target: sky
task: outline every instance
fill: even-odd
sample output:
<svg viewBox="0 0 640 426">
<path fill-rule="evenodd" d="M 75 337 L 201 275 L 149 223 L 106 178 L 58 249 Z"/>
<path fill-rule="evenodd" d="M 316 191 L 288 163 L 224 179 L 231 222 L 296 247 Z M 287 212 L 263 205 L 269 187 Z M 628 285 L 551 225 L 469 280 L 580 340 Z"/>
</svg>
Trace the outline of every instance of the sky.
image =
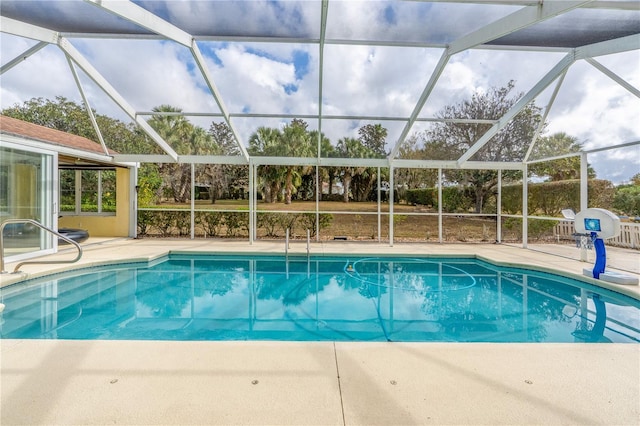
<svg viewBox="0 0 640 426">
<path fill-rule="evenodd" d="M 320 3 L 307 1 L 165 2 L 138 0 L 138 4 L 199 36 L 198 46 L 227 110 L 231 113 L 280 114 L 317 114 L 319 109 L 320 54 L 317 43 L 273 43 L 221 40 L 226 35 L 318 38 L 320 27 Z M 324 115 L 359 115 L 405 117 L 411 114 L 442 52 L 442 48 L 357 45 L 326 43 L 323 54 L 322 111 Z M 73 46 L 79 50 L 136 111 L 149 111 L 164 103 L 189 112 L 220 112 L 187 48 L 172 42 L 140 37 L 136 40 L 87 38 L 70 38 Z M 405 2 L 400 5 L 393 2 L 331 1 L 328 9 L 327 39 L 347 39 L 447 43 L 517 10 L 514 6 Z M 548 115 L 545 135 L 562 131 L 576 138 L 588 150 L 640 140 L 640 99 L 583 60 L 571 66 Z M 475 93 L 516 82 L 514 93 L 525 93 L 561 59 L 565 53 L 476 49 L 453 55 L 418 117 L 434 117 L 443 107 L 467 100 Z M 63 53 L 52 44 L 0 76 L 0 108 L 7 108 L 36 97 L 51 99 L 59 95 L 80 103 L 82 99 Z M 589 155 L 588 159 L 599 177 L 621 184 L 640 172 L 640 146 Z M 356 137 L 359 126 L 378 122 L 389 130 L 387 150 L 392 149 L 404 126 L 403 121 L 322 120 L 322 131 L 335 143 L 341 137 Z M 636 88 L 640 88 L 640 50 L 600 57 L 596 60 Z M 99 113 L 130 122 L 130 118 L 80 70 L 80 80 L 91 105 Z M 289 120 L 235 117 L 231 119 L 244 145 L 258 126 L 280 127 Z M 3 65 L 33 45 L 34 41 L 2 33 L 0 37 L 0 55 Z M 57 9 L 49 14 L 64 22 L 75 22 L 69 2 L 53 2 Z M 212 121 L 222 121 L 220 117 L 190 117 L 191 122 L 207 129 Z M 546 107 L 554 87 L 553 83 L 536 100 L 537 106 Z M 95 8 L 84 3 L 81 10 L 89 20 Z M 416 123 L 409 134 L 429 128 L 427 123 Z M 310 129 L 319 127 L 316 119 L 308 119 Z M 52 19 L 43 13 L 41 26 Z M 3 2 L 3 8 L 12 7 L 11 2 Z M 126 25 L 115 19 L 113 25 Z"/>
</svg>

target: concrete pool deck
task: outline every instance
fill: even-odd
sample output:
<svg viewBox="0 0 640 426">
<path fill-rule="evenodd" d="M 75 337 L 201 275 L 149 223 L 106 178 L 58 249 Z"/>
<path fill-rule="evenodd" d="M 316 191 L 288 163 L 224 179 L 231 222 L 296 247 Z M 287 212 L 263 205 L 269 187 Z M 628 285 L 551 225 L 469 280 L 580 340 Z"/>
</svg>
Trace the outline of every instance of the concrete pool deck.
<svg viewBox="0 0 640 426">
<path fill-rule="evenodd" d="M 142 424 L 366 425 L 489 424 L 598 424 L 637 425 L 640 421 L 640 344 L 515 344 L 415 343 L 289 342 L 182 342 L 124 341 L 0 340 L 0 424 Z M 396 244 L 312 243 L 311 253 L 478 255 L 501 263 L 533 265 L 580 275 L 588 264 L 569 257 L 495 244 Z M 80 264 L 88 266 L 107 261 L 154 258 L 169 251 L 283 252 L 284 242 L 234 242 L 210 240 L 89 240 Z M 67 269 L 69 265 L 25 265 L 21 270 L 33 276 Z M 626 251 L 624 262 L 615 252 L 616 260 L 634 268 L 640 262 L 639 252 Z M 291 244 L 290 253 L 306 253 L 306 243 L 297 241 Z M 3 275 L 0 282 L 3 286 L 20 278 L 12 274 Z M 640 296 L 638 286 L 624 286 L 624 293 Z M 74 258 L 69 250 L 46 259 Z"/>
</svg>

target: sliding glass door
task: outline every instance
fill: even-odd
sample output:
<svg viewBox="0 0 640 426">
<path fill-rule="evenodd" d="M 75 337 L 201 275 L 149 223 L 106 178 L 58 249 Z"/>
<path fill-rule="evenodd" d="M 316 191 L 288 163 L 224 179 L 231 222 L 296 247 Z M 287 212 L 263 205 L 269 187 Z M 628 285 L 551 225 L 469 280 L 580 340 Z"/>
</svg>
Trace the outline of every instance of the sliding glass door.
<svg viewBox="0 0 640 426">
<path fill-rule="evenodd" d="M 57 157 L 55 153 L 28 147 L 3 141 L 0 147 L 0 222 L 4 222 L 9 219 L 32 219 L 47 227 L 52 229 L 55 224 L 57 199 L 56 193 L 57 189 L 56 175 L 54 171 L 57 166 Z M 56 248 L 57 241 L 52 234 L 30 224 L 20 223 L 9 223 L 4 227 L 3 236 L 5 262 L 20 260 L 42 254 L 53 252 Z"/>
</svg>

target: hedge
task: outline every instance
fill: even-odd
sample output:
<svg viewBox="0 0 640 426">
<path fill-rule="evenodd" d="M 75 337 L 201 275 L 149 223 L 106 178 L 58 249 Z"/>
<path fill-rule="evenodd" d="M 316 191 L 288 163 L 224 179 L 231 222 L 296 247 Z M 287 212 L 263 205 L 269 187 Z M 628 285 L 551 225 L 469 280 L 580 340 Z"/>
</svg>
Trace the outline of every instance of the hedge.
<svg viewBox="0 0 640 426">
<path fill-rule="evenodd" d="M 137 216 L 138 222 L 137 227 L 139 237 L 155 234 L 163 237 L 180 236 L 186 236 L 190 234 L 190 212 L 185 210 L 179 211 L 155 210 L 139 210 Z M 199 211 L 195 213 L 195 224 L 200 227 L 206 236 L 249 237 L 249 211 L 234 212 L 212 211 L 207 212 Z M 315 213 L 257 213 L 257 228 L 264 230 L 267 237 L 285 237 L 287 227 L 293 235 L 295 229 L 310 230 L 311 236 L 315 236 L 318 232 Z M 319 215 L 319 228 L 324 229 L 331 225 L 333 218 L 331 214 L 324 213 Z"/>
<path fill-rule="evenodd" d="M 537 183 L 530 183 L 528 187 L 528 214 L 555 217 L 561 216 L 561 209 L 572 209 L 576 212 L 580 210 L 580 180 L 566 180 L 562 181 Z M 615 188 L 611 182 L 607 180 L 592 179 L 588 181 L 588 207 L 595 207 L 611 209 L 615 192 Z M 506 214 L 522 214 L 522 184 L 503 186 L 502 191 L 502 212 Z"/>
</svg>

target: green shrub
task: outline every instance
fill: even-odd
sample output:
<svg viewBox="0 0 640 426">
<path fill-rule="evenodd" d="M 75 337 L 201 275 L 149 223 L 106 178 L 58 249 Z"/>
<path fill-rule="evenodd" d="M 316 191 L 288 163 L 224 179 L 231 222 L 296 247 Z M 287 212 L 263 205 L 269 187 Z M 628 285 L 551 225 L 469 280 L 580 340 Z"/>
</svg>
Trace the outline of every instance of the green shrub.
<svg viewBox="0 0 640 426">
<path fill-rule="evenodd" d="M 576 211 L 580 211 L 580 180 L 565 180 L 560 181 L 537 183 L 530 183 L 528 187 L 528 215 L 542 215 L 560 218 L 562 209 L 570 208 Z M 590 179 L 588 183 L 588 207 L 597 207 L 611 210 L 613 204 L 615 189 L 609 180 Z M 522 184 L 502 186 L 502 212 L 506 214 L 522 214 Z"/>
<path fill-rule="evenodd" d="M 422 189 L 409 189 L 405 191 L 404 198 L 408 204 L 412 205 L 437 206 L 437 190 L 434 188 L 424 188 Z"/>
<path fill-rule="evenodd" d="M 257 227 L 265 230 L 265 235 L 268 237 L 278 237 L 277 233 L 276 228 L 279 224 L 279 219 L 277 213 L 262 213 L 258 212 L 257 217 Z"/>
<path fill-rule="evenodd" d="M 301 226 L 305 229 L 309 229 L 312 237 L 317 235 L 318 230 L 316 226 L 316 217 L 315 213 L 303 213 L 298 216 L 299 224 Z M 321 213 L 318 218 L 318 222 L 320 229 L 324 229 L 330 226 L 333 220 L 333 215 L 328 213 Z"/>
<path fill-rule="evenodd" d="M 246 236 L 250 235 L 249 234 L 249 216 L 248 212 L 226 212 L 225 215 L 226 235 L 230 237 L 236 237 L 240 235 L 242 231 L 246 231 Z"/>
<path fill-rule="evenodd" d="M 540 239 L 546 236 L 553 236 L 553 230 L 557 222 L 553 220 L 535 219 L 528 219 L 528 237 L 534 239 Z"/>
<path fill-rule="evenodd" d="M 191 221 L 190 211 L 171 211 L 169 217 L 175 227 L 178 231 L 179 236 L 185 236 L 190 235 Z"/>
<path fill-rule="evenodd" d="M 462 213 L 467 212 L 473 208 L 474 204 L 473 199 L 469 194 L 466 188 L 453 186 L 451 187 L 444 187 L 442 191 L 442 195 L 443 211 L 451 213 Z"/>
<path fill-rule="evenodd" d="M 640 216 L 640 185 L 629 185 L 617 189 L 613 201 L 613 208 L 619 213 L 630 216 Z"/>
<path fill-rule="evenodd" d="M 151 223 L 153 227 L 159 231 L 162 237 L 167 237 L 171 236 L 174 225 L 174 220 L 172 216 L 170 211 L 148 211 L 152 214 L 151 217 Z"/>
<path fill-rule="evenodd" d="M 212 237 L 220 235 L 220 231 L 224 224 L 225 218 L 224 212 L 196 212 L 195 221 L 202 226 L 203 229 L 206 234 L 207 235 Z"/>
<path fill-rule="evenodd" d="M 144 236 L 148 234 L 152 227 L 153 212 L 141 210 L 138 210 L 137 215 L 137 234 L 140 236 Z"/>
<path fill-rule="evenodd" d="M 296 223 L 298 218 L 298 214 L 292 213 L 282 213 L 278 215 L 278 222 L 282 231 L 283 231 L 283 235 L 286 235 L 286 230 L 289 229 L 290 231 L 290 235 L 293 236 Z"/>
</svg>

